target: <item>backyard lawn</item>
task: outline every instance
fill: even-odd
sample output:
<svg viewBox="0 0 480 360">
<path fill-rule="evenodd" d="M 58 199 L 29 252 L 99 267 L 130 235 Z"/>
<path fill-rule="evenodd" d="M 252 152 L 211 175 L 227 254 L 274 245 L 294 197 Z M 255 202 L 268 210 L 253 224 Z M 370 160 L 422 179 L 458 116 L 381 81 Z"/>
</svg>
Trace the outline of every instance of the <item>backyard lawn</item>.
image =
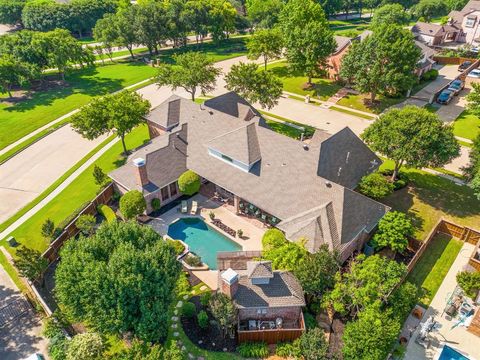
<svg viewBox="0 0 480 360">
<path fill-rule="evenodd" d="M 94 182 L 92 174 L 94 165 L 92 164 L 64 190 L 44 207 L 13 232 L 11 235 L 15 237 L 18 242 L 36 250 L 43 251 L 47 248 L 48 244 L 46 240 L 41 236 L 41 227 L 46 219 L 51 219 L 57 225 L 60 223 L 82 206 L 92 200 L 95 196 L 99 188 Z M 124 158 L 120 155 L 122 151 L 121 141 L 117 143 L 100 157 L 95 163 L 106 173 L 120 166 L 124 163 Z M 141 145 L 149 138 L 147 126 L 143 125 L 133 130 L 126 138 L 127 148 L 132 149 Z M 0 243 L 5 246 L 11 251 L 11 250 L 3 239 Z"/>
<path fill-rule="evenodd" d="M 331 31 L 332 30 L 335 35 L 351 37 L 355 37 L 364 31 L 368 29 L 370 21 L 370 19 L 363 18 L 359 19 L 341 20 L 330 20 L 329 22 Z"/>
<path fill-rule="evenodd" d="M 337 84 L 331 80 L 325 79 L 313 78 L 313 87 L 305 89 L 304 87 L 307 82 L 307 77 L 297 72 L 291 72 L 289 71 L 287 62 L 279 62 L 268 65 L 268 69 L 272 71 L 275 75 L 281 79 L 283 83 L 283 89 L 288 92 L 299 94 L 304 96 L 309 95 L 317 98 L 321 100 L 327 100 L 343 87 Z"/>
<path fill-rule="evenodd" d="M 467 110 L 464 110 L 460 115 L 454 122 L 454 134 L 457 136 L 468 139 L 473 140 L 480 134 L 480 118 L 477 116 L 471 113 Z"/>
<path fill-rule="evenodd" d="M 461 225 L 478 228 L 480 223 L 480 202 L 473 193 L 472 189 L 466 186 L 460 186 L 447 179 L 419 170 L 402 168 L 402 172 L 405 172 L 409 176 L 412 186 L 403 188 L 381 201 L 394 209 L 408 213 L 412 219 L 416 230 L 415 237 L 420 240 L 424 240 L 430 231 L 441 217 L 443 217 Z M 386 161 L 381 168 L 393 168 L 392 161 Z"/>
<path fill-rule="evenodd" d="M 407 280 L 418 286 L 422 291 L 420 302 L 423 306 L 427 307 L 431 302 L 463 245 L 463 242 L 444 234 L 438 234 L 431 242 L 411 273 L 408 275 Z"/>
</svg>

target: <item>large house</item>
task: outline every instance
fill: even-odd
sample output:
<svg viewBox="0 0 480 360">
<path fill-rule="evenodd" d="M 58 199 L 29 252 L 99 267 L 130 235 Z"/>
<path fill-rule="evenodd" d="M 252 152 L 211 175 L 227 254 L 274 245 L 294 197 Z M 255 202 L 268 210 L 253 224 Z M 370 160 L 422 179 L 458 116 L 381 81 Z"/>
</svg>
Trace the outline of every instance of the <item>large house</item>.
<svg viewBox="0 0 480 360">
<path fill-rule="evenodd" d="M 219 291 L 231 298 L 238 312 L 238 325 L 237 332 L 239 342 L 264 341 L 268 343 L 291 341 L 301 336 L 305 329 L 305 324 L 302 309 L 306 304 L 302 287 L 296 277 L 291 273 L 287 271 L 272 270 L 272 265 L 270 261 L 261 261 L 255 260 L 245 252 L 235 252 L 231 253 L 220 253 L 221 263 L 228 259 L 228 263 L 233 266 L 226 269 L 219 267 Z"/>
<path fill-rule="evenodd" d="M 125 165 L 108 174 L 122 193 L 134 189 L 141 191 L 145 195 L 150 213 L 152 199 L 160 198 L 162 206 L 180 197 L 177 181 L 181 174 L 188 169 L 200 175 L 204 183 L 211 183 L 219 194 L 232 200 L 238 214 L 242 209 L 255 208 L 261 214 L 263 221 L 284 231 L 290 240 L 307 239 L 307 249 L 313 253 L 323 244 L 339 251 L 344 261 L 355 251 L 360 249 L 378 222 L 388 210 L 386 206 L 358 193 L 353 190 L 363 176 L 377 169 L 382 161 L 347 127 L 333 135 L 318 129 L 308 144 L 280 134 L 270 129 L 260 114 L 242 98 L 231 92 L 206 101 L 201 105 L 174 95 L 151 111 L 147 121 L 152 135 L 152 142 L 132 154 Z"/>
</svg>

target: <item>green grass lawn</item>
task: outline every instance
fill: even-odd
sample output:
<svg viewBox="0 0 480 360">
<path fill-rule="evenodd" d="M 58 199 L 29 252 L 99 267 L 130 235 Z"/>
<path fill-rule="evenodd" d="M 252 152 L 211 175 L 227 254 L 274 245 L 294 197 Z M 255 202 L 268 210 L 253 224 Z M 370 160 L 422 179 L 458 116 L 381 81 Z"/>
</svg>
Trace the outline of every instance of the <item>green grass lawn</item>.
<svg viewBox="0 0 480 360">
<path fill-rule="evenodd" d="M 426 308 L 431 302 L 463 245 L 462 241 L 453 238 L 444 234 L 438 234 L 432 241 L 414 268 L 412 272 L 408 275 L 407 280 L 418 286 L 422 291 L 420 301 Z"/>
<path fill-rule="evenodd" d="M 304 96 L 309 95 L 317 98 L 321 100 L 327 100 L 343 87 L 328 79 L 322 79 L 316 78 L 312 80 L 313 84 L 311 87 L 305 88 L 307 81 L 307 77 L 300 73 L 296 72 L 291 72 L 289 71 L 287 62 L 279 62 L 268 65 L 268 69 L 275 75 L 281 79 L 283 83 L 283 89 L 288 92 L 299 94 Z"/>
<path fill-rule="evenodd" d="M 112 53 L 112 58 L 128 55 L 130 55 L 130 52 L 127 50 L 121 50 Z M 148 52 L 148 48 L 144 47 L 140 48 L 134 49 L 131 51 L 135 54 L 143 53 Z M 103 56 L 104 61 L 108 61 L 110 60 L 107 54 L 105 52 Z M 99 55 L 95 55 L 95 59 L 97 60 L 101 60 L 101 56 Z"/>
<path fill-rule="evenodd" d="M 342 36 L 353 37 L 358 35 L 369 28 L 370 19 L 360 18 L 362 19 L 356 18 L 357 19 L 341 20 L 329 20 L 330 28 L 334 33 L 336 35 Z"/>
<path fill-rule="evenodd" d="M 405 100 L 405 97 L 392 98 L 386 97 L 382 95 L 377 95 L 376 99 L 376 103 L 372 107 L 369 103 L 370 94 L 361 94 L 357 95 L 353 94 L 348 94 L 348 95 L 339 100 L 337 104 L 357 110 L 368 112 L 375 114 L 379 114 L 389 107 L 400 103 Z"/>
<path fill-rule="evenodd" d="M 374 120 L 374 116 L 372 114 L 372 116 L 360 113 L 335 106 L 332 106 L 328 109 L 341 112 L 354 116 L 363 118 L 369 120 Z"/>
<path fill-rule="evenodd" d="M 260 111 L 264 114 L 272 118 L 280 120 L 281 122 L 270 119 L 265 119 L 266 122 L 272 130 L 281 134 L 291 137 L 295 139 L 300 139 L 303 132 L 305 137 L 312 137 L 316 130 L 314 127 L 291 120 L 268 112 Z M 303 131 L 287 124 L 283 123 L 284 122 L 290 123 L 302 127 L 305 129 Z"/>
<path fill-rule="evenodd" d="M 395 210 L 402 211 L 408 214 L 411 218 L 415 227 L 415 237 L 420 240 L 425 239 L 428 234 L 438 221 L 442 217 L 449 219 L 458 224 L 475 228 L 479 226 L 480 222 L 480 202 L 469 187 L 465 186 L 460 186 L 447 179 L 419 170 L 402 168 L 402 172 L 404 172 L 408 175 L 412 186 L 401 189 L 381 201 L 390 206 Z M 390 161 L 386 161 L 381 168 L 393 168 L 393 163 Z"/>
<path fill-rule="evenodd" d="M 48 244 L 46 240 L 40 234 L 42 225 L 48 217 L 57 225 L 72 214 L 76 210 L 93 199 L 96 195 L 99 188 L 95 183 L 92 175 L 94 164 L 92 164 L 64 190 L 44 207 L 13 232 L 11 235 L 15 237 L 18 242 L 36 250 L 43 251 L 47 248 Z M 122 150 L 121 142 L 118 142 L 98 159 L 95 164 L 102 168 L 105 174 L 120 166 L 124 163 L 124 157 L 121 156 Z M 144 143 L 149 138 L 147 126 L 143 125 L 135 129 L 126 137 L 127 147 L 132 149 Z M 11 250 L 3 239 L 0 243 L 13 253 L 12 248 Z"/>
<path fill-rule="evenodd" d="M 457 136 L 472 140 L 474 140 L 480 133 L 480 118 L 477 116 L 471 113 L 467 110 L 464 110 L 460 115 L 454 122 L 454 134 Z"/>
</svg>

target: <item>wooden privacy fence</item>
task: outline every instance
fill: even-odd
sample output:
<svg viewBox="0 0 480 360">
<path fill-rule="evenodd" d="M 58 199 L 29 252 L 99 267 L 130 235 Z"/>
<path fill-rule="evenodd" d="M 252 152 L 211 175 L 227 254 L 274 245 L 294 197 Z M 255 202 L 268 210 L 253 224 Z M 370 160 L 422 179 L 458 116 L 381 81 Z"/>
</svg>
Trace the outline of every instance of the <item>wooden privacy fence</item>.
<svg viewBox="0 0 480 360">
<path fill-rule="evenodd" d="M 300 337 L 305 331 L 305 324 L 303 316 L 303 313 L 300 313 L 300 319 L 299 328 L 291 329 L 276 329 L 254 330 L 237 330 L 239 343 L 248 342 L 264 342 L 268 344 L 276 344 L 282 342 L 290 342 Z"/>
<path fill-rule="evenodd" d="M 466 61 L 471 61 L 473 64 L 478 59 L 459 57 L 454 57 L 438 56 L 434 56 L 433 59 L 435 61 L 439 64 L 444 65 L 459 65 Z"/>
<path fill-rule="evenodd" d="M 65 241 L 79 233 L 79 229 L 76 227 L 75 223 L 81 215 L 97 215 L 97 206 L 102 204 L 106 204 L 112 199 L 114 192 L 114 187 L 112 183 L 111 183 L 78 213 L 65 227 L 62 232 L 50 245 L 42 255 L 44 258 L 48 259 L 50 264 L 54 262 L 59 256 L 59 252 Z"/>
</svg>

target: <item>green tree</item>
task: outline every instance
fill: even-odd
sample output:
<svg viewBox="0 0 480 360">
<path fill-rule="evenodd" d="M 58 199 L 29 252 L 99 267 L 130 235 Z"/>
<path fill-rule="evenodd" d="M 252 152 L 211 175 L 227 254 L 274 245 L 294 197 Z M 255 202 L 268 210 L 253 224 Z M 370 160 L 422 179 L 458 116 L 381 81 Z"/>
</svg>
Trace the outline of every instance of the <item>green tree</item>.
<svg viewBox="0 0 480 360">
<path fill-rule="evenodd" d="M 469 111 L 478 116 L 480 116 L 480 83 L 472 82 L 472 90 L 467 96 L 467 107 Z"/>
<path fill-rule="evenodd" d="M 280 0 L 246 0 L 246 4 L 247 16 L 252 23 L 255 27 L 264 28 L 273 28 L 278 22 L 278 17 L 281 12 L 284 5 L 284 1 Z"/>
<path fill-rule="evenodd" d="M 409 15 L 403 8 L 400 4 L 396 3 L 394 4 L 387 4 L 376 9 L 372 20 L 370 24 L 372 28 L 386 24 L 390 24 L 403 25 L 408 24 L 409 20 Z"/>
<path fill-rule="evenodd" d="M 178 184 L 180 192 L 186 195 L 192 195 L 198 192 L 200 188 L 201 184 L 200 177 L 194 172 L 190 170 L 187 170 L 187 171 L 180 175 L 180 176 L 178 180 Z"/>
<path fill-rule="evenodd" d="M 332 54 L 336 47 L 336 43 L 334 39 L 327 20 L 321 6 L 313 0 L 290 0 L 284 7 L 280 14 L 280 26 L 284 36 L 284 43 L 286 50 L 286 56 L 291 67 L 307 75 L 309 84 L 311 84 L 312 78 L 320 67 L 325 67 L 327 58 Z"/>
<path fill-rule="evenodd" d="M 468 0 L 445 0 L 445 2 L 447 6 L 450 11 L 454 11 L 456 10 L 458 11 L 463 9 L 468 2 Z"/>
<path fill-rule="evenodd" d="M 198 313 L 197 318 L 198 325 L 199 325 L 201 329 L 205 329 L 208 327 L 209 323 L 208 314 L 207 315 L 206 311 L 203 310 Z"/>
<path fill-rule="evenodd" d="M 93 29 L 93 36 L 96 41 L 102 43 L 103 48 L 106 53 L 112 62 L 113 48 L 116 43 L 119 36 L 119 30 L 117 26 L 115 14 L 107 14 L 101 19 L 99 19 Z"/>
<path fill-rule="evenodd" d="M 85 214 L 80 216 L 79 216 L 76 222 L 75 221 L 75 225 L 84 236 L 90 236 L 94 234 L 95 227 L 96 223 L 96 219 L 93 215 Z"/>
<path fill-rule="evenodd" d="M 329 295 L 329 302 L 335 310 L 344 315 L 349 314 L 354 316 L 364 309 L 378 301 L 385 303 L 391 293 L 406 273 L 406 266 L 395 261 L 376 255 L 366 257 L 362 254 L 352 261 L 348 272 L 336 274 L 336 281 L 335 286 Z"/>
<path fill-rule="evenodd" d="M 208 31 L 210 20 L 210 16 L 209 12 L 210 8 L 210 0 L 188 0 L 185 4 L 185 16 L 186 20 L 190 25 L 191 29 L 195 32 L 197 44 L 204 41 L 202 40 L 208 35 Z"/>
<path fill-rule="evenodd" d="M 210 20 L 209 25 L 209 30 L 215 42 L 221 40 L 228 38 L 230 33 L 232 33 L 235 29 L 235 23 L 237 12 L 234 6 L 227 0 L 210 0 L 210 5 L 209 14 Z"/>
<path fill-rule="evenodd" d="M 303 261 L 299 263 L 294 270 L 294 273 L 300 282 L 305 293 L 311 296 L 321 297 L 328 290 L 333 288 L 335 284 L 335 275 L 340 269 L 340 267 L 337 253 L 333 253 L 329 250 L 327 245 L 323 245 L 313 254 L 308 254 Z"/>
<path fill-rule="evenodd" d="M 237 319 L 237 311 L 235 306 L 231 299 L 226 295 L 222 293 L 218 292 L 211 296 L 209 303 L 209 307 L 213 317 L 215 318 L 221 330 L 224 337 L 230 332 L 234 332 L 236 327 Z"/>
<path fill-rule="evenodd" d="M 282 93 L 283 85 L 281 80 L 268 71 L 260 70 L 258 65 L 253 63 L 248 63 L 246 64 L 241 62 L 238 64 L 232 65 L 230 72 L 225 76 L 226 88 L 237 93 L 251 103 L 259 102 L 262 107 L 269 109 L 276 105 Z"/>
<path fill-rule="evenodd" d="M 325 337 L 324 330 L 320 328 L 314 328 L 305 332 L 299 339 L 299 344 L 301 353 L 304 360 L 319 360 L 328 359 L 328 344 Z"/>
<path fill-rule="evenodd" d="M 16 258 L 14 261 L 15 265 L 19 271 L 20 274 L 31 281 L 38 281 L 43 288 L 45 284 L 44 273 L 49 265 L 47 259 L 43 257 L 39 251 L 22 246 L 17 250 L 16 254 Z"/>
<path fill-rule="evenodd" d="M 180 265 L 176 258 L 174 248 L 167 243 L 152 229 L 133 222 L 104 223 L 93 236 L 77 241 L 73 239 L 66 242 L 61 251 L 62 260 L 56 271 L 56 296 L 59 303 L 65 311 L 73 320 L 88 323 L 92 329 L 103 334 L 116 334 L 121 335 L 131 332 L 134 337 L 144 341 L 155 342 L 168 334 L 169 314 L 166 310 L 174 299 L 175 284 L 180 272 Z"/>
<path fill-rule="evenodd" d="M 397 288 L 388 299 L 388 306 L 392 311 L 393 315 L 399 319 L 402 322 L 407 318 L 409 314 L 415 306 L 418 301 L 420 293 L 419 288 L 415 285 L 407 281 Z"/>
<path fill-rule="evenodd" d="M 362 135 L 363 140 L 370 146 L 373 151 L 380 153 L 394 161 L 394 171 L 391 180 L 395 180 L 399 171 L 403 165 L 415 168 L 432 167 L 441 167 L 459 155 L 459 146 L 456 140 L 451 127 L 444 124 L 437 115 L 432 113 L 425 109 L 414 106 L 407 106 L 401 109 L 392 109 L 385 113 L 376 121 L 367 128 Z"/>
<path fill-rule="evenodd" d="M 373 238 L 373 242 L 376 248 L 388 247 L 394 251 L 402 253 L 408 246 L 408 238 L 414 236 L 414 228 L 409 218 L 403 213 L 395 211 L 388 212 L 379 222 L 378 228 Z"/>
<path fill-rule="evenodd" d="M 93 175 L 94 181 L 96 185 L 101 186 L 106 182 L 108 178 L 107 176 L 100 167 L 96 164 L 95 163 L 94 167 L 92 175 Z"/>
<path fill-rule="evenodd" d="M 387 357 L 393 346 L 397 338 L 401 328 L 401 322 L 391 312 L 381 308 L 378 303 L 369 306 L 359 314 L 358 320 L 349 322 L 347 324 L 342 338 L 344 345 L 342 349 L 344 360 L 383 360 Z"/>
<path fill-rule="evenodd" d="M 21 62 L 16 59 L 10 54 L 4 54 L 0 56 L 0 92 L 7 92 L 10 98 L 12 97 L 11 90 L 14 85 L 18 85 L 23 86 L 27 84 L 34 78 L 38 75 L 34 67 L 27 63 Z"/>
<path fill-rule="evenodd" d="M 304 246 L 304 241 L 294 242 L 288 241 L 280 230 L 274 228 L 266 231 L 262 238 L 262 245 L 263 249 L 262 256 L 263 259 L 272 261 L 272 265 L 274 269 L 293 271 L 298 267 L 306 260 L 308 253 Z"/>
<path fill-rule="evenodd" d="M 52 240 L 55 232 L 55 227 L 54 222 L 50 219 L 48 217 L 42 225 L 41 229 L 41 233 L 44 238 L 48 240 Z"/>
<path fill-rule="evenodd" d="M 383 24 L 374 28 L 374 33 L 360 42 L 355 42 L 351 48 L 343 58 L 341 67 L 340 76 L 345 79 L 353 80 L 355 89 L 363 93 L 370 93 L 370 100 L 372 104 L 375 102 L 377 94 L 396 95 L 411 88 L 418 80 L 414 73 L 421 56 L 421 51 L 415 44 L 411 31 L 406 30 L 395 24 Z"/>
<path fill-rule="evenodd" d="M 83 107 L 81 111 L 72 116 L 72 127 L 85 138 L 91 140 L 111 131 L 116 132 L 117 136 L 120 137 L 125 154 L 128 153 L 125 142 L 125 136 L 134 128 L 144 121 L 144 117 L 148 114 L 150 108 L 150 104 L 148 100 L 144 100 L 138 93 L 125 90 L 121 92 L 95 99 L 89 104 Z"/>
<path fill-rule="evenodd" d="M 421 0 L 414 6 L 413 11 L 417 18 L 423 18 L 428 21 L 435 17 L 447 15 L 448 11 L 448 7 L 445 0 Z"/>
<path fill-rule="evenodd" d="M 179 86 L 191 95 L 192 101 L 194 101 L 196 93 L 198 87 L 203 95 L 215 89 L 216 79 L 222 71 L 214 66 L 214 61 L 201 52 L 186 52 L 188 53 L 174 55 L 175 65 L 164 64 L 160 66 L 156 79 L 157 85 L 161 86 L 168 85 L 175 91 Z"/>
<path fill-rule="evenodd" d="M 359 184 L 359 189 L 360 193 L 377 200 L 387 196 L 393 193 L 394 189 L 394 184 L 390 182 L 386 179 L 384 175 L 378 172 L 374 172 L 374 173 L 363 176 Z"/>
<path fill-rule="evenodd" d="M 264 67 L 267 71 L 267 66 L 268 60 L 279 58 L 281 56 L 283 48 L 283 39 L 282 34 L 280 30 L 276 28 L 277 29 L 272 29 L 260 30 L 256 31 L 250 39 L 247 44 L 248 54 L 248 58 L 255 60 L 263 56 L 264 62 Z"/>
<path fill-rule="evenodd" d="M 0 0 L 0 24 L 9 24 L 13 25 L 19 23 L 21 20 L 22 11 L 25 5 L 25 0 Z"/>
<path fill-rule="evenodd" d="M 142 2 L 137 4 L 137 9 L 135 17 L 137 29 L 136 36 L 138 42 L 148 47 L 150 55 L 153 55 L 153 52 L 158 53 L 158 47 L 167 40 L 166 15 L 166 10 L 164 4 L 160 2 Z"/>
<path fill-rule="evenodd" d="M 473 177 L 470 181 L 469 184 L 470 188 L 472 188 L 472 189 L 479 200 L 480 200 L 480 171 L 478 171 Z"/>
<path fill-rule="evenodd" d="M 25 28 L 28 29 L 38 31 L 50 31 L 56 29 L 67 29 L 69 24 L 70 16 L 66 4 L 62 4 L 52 0 L 37 0 L 35 1 L 27 1 L 22 12 L 22 22 Z"/>
<path fill-rule="evenodd" d="M 457 273 L 456 278 L 458 284 L 466 294 L 468 296 L 472 299 L 475 299 L 477 295 L 480 290 L 480 272 L 476 271 L 474 272 L 462 271 Z"/>
<path fill-rule="evenodd" d="M 130 54 L 132 59 L 134 59 L 133 46 L 139 43 L 137 34 L 138 28 L 136 22 L 137 8 L 136 6 L 132 6 L 121 10 L 116 14 L 115 23 L 118 30 L 117 31 L 118 36 L 116 40 L 116 44 L 123 46 L 127 48 Z"/>
<path fill-rule="evenodd" d="M 123 195 L 120 199 L 119 207 L 121 212 L 126 219 L 132 219 L 144 213 L 146 209 L 146 203 L 145 199 L 140 191 L 136 190 L 131 190 Z"/>
<path fill-rule="evenodd" d="M 69 343 L 66 355 L 66 360 L 76 360 L 80 359 L 85 360 L 98 360 L 103 359 L 103 352 L 107 349 L 101 337 L 98 333 L 88 332 L 85 333 L 79 334 L 73 337 L 70 343 Z"/>
</svg>

